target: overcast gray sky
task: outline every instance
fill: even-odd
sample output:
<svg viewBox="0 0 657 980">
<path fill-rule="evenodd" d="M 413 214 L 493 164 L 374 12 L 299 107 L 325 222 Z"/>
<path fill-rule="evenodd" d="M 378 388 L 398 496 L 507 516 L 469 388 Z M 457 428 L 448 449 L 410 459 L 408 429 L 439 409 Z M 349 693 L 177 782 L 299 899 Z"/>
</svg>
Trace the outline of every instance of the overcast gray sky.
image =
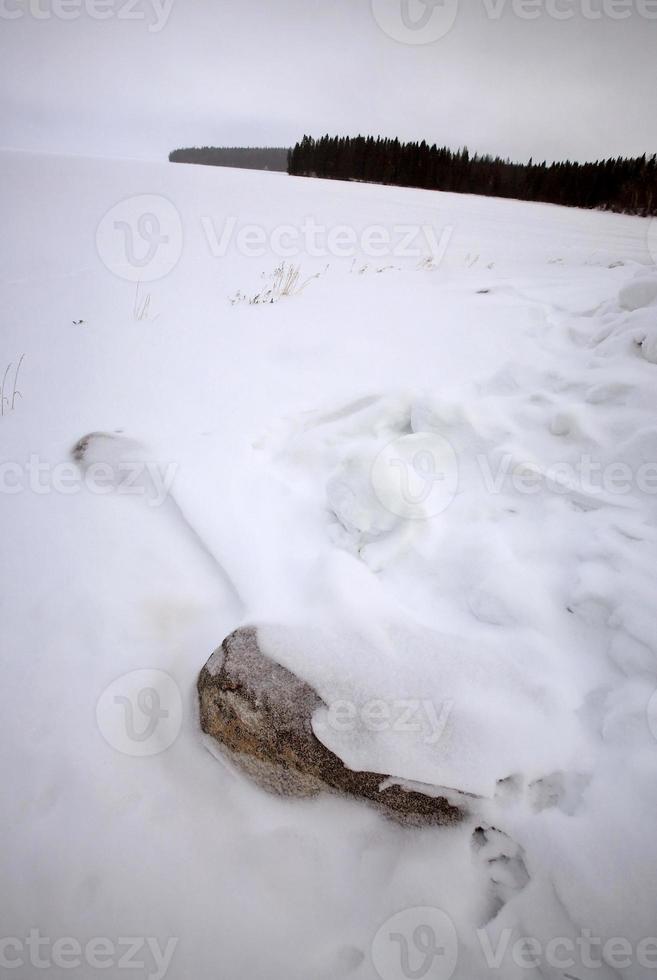
<svg viewBox="0 0 657 980">
<path fill-rule="evenodd" d="M 305 133 L 382 134 L 458 146 L 520 158 L 586 158 L 657 151 L 657 0 L 429 0 L 307 0 L 0 0 L 0 144 L 8 147 L 120 156 L 161 157 L 180 145 L 289 145 Z"/>
</svg>

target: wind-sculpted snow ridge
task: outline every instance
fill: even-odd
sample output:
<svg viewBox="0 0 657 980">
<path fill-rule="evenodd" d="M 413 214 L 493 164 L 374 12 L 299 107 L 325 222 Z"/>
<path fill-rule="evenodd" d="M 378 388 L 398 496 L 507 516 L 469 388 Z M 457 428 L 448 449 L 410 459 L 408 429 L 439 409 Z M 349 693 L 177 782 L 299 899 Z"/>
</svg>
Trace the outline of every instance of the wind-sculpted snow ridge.
<svg viewBox="0 0 657 980">
<path fill-rule="evenodd" d="M 642 272 L 601 308 L 598 316 L 552 312 L 541 345 L 540 365 L 510 362 L 491 377 L 449 390 L 379 396 L 303 417 L 280 428 L 265 445 L 289 486 L 310 479 L 327 540 L 353 557 L 372 576 L 363 607 L 350 606 L 352 632 L 313 641 L 300 634 L 298 645 L 262 638 L 268 652 L 307 677 L 328 704 L 356 699 L 355 721 L 348 727 L 331 724 L 330 711 L 322 710 L 314 723 L 317 736 L 352 768 L 395 773 L 402 779 L 457 788 L 489 799 L 488 816 L 526 849 L 527 868 L 550 881 L 572 923 L 592 924 L 601 933 L 638 939 L 651 925 L 646 903 L 626 915 L 619 904 L 617 833 L 622 835 L 634 874 L 640 874 L 647 846 L 655 854 L 645 834 L 652 817 L 623 816 L 630 797 L 641 807 L 657 799 L 648 774 L 654 764 L 657 608 L 655 604 L 657 523 L 657 377 L 651 351 L 657 337 L 657 275 Z M 413 695 L 450 710 L 437 738 L 420 725 L 414 736 L 369 723 L 362 705 L 409 700 Z M 589 890 L 594 881 L 606 883 L 594 900 Z"/>
</svg>

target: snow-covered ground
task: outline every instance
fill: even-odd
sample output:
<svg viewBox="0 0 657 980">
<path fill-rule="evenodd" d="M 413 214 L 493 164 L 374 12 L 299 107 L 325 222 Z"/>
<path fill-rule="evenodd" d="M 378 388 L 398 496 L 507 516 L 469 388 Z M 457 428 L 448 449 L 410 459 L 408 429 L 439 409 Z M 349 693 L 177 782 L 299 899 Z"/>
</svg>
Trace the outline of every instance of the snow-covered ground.
<svg viewBox="0 0 657 980">
<path fill-rule="evenodd" d="M 4 224 L 0 294 L 2 333 L 3 674 L 2 679 L 2 965 L 21 976 L 85 976 L 290 980 L 519 977 L 650 977 L 657 969 L 656 767 L 657 325 L 657 230 L 643 219 L 496 200 L 230 170 L 3 153 L 0 158 Z M 261 634 L 268 649 L 317 688 L 328 708 L 315 718 L 315 732 L 352 767 L 472 794 L 472 818 L 454 829 L 409 830 L 392 825 L 366 806 L 330 797 L 295 802 L 267 796 L 208 752 L 198 729 L 195 688 L 198 670 L 227 633 L 243 623 L 272 624 Z M 92 430 L 117 435 L 93 443 L 94 478 L 69 465 L 74 442 Z M 274 284 L 280 262 L 301 270 L 291 295 L 249 304 Z M 140 462 L 136 491 L 109 486 L 129 460 Z"/>
</svg>

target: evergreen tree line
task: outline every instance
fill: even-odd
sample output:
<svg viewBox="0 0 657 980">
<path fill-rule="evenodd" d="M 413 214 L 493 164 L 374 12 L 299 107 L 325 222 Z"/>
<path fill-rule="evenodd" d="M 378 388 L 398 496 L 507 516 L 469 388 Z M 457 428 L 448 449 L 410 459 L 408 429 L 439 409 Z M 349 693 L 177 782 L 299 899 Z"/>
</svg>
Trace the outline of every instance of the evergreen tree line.
<svg viewBox="0 0 657 980">
<path fill-rule="evenodd" d="M 307 135 L 288 153 L 288 174 L 370 182 L 550 203 L 585 208 L 599 208 L 647 216 L 657 214 L 657 156 L 633 158 L 611 158 L 593 163 L 560 162 L 520 164 L 487 155 L 471 155 L 466 147 L 456 151 L 423 142 L 402 143 L 397 139 L 365 137 L 331 137 L 327 135 L 317 140 Z"/>
<path fill-rule="evenodd" d="M 201 148 L 183 148 L 172 151 L 169 155 L 169 162 L 202 164 L 206 165 L 286 172 L 287 168 L 289 149 L 278 147 L 203 147 Z"/>
</svg>

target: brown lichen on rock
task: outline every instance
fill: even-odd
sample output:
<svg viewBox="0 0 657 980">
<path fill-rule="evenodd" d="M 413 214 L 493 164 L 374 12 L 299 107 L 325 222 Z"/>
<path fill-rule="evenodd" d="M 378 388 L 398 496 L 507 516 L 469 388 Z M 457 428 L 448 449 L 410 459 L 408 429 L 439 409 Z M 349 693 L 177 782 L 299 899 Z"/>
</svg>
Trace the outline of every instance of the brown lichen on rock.
<svg viewBox="0 0 657 980">
<path fill-rule="evenodd" d="M 227 638 L 201 671 L 198 682 L 201 726 L 204 732 L 215 739 L 231 760 L 264 788 L 280 795 L 313 796 L 323 791 L 331 791 L 368 801 L 399 822 L 412 825 L 453 824 L 463 818 L 464 812 L 445 798 L 406 789 L 400 785 L 384 785 L 388 777 L 376 773 L 352 771 L 314 736 L 311 723 L 314 712 L 323 705 L 321 698 L 307 683 L 264 654 L 260 648 L 256 628 L 248 627 L 238 630 Z"/>
</svg>

